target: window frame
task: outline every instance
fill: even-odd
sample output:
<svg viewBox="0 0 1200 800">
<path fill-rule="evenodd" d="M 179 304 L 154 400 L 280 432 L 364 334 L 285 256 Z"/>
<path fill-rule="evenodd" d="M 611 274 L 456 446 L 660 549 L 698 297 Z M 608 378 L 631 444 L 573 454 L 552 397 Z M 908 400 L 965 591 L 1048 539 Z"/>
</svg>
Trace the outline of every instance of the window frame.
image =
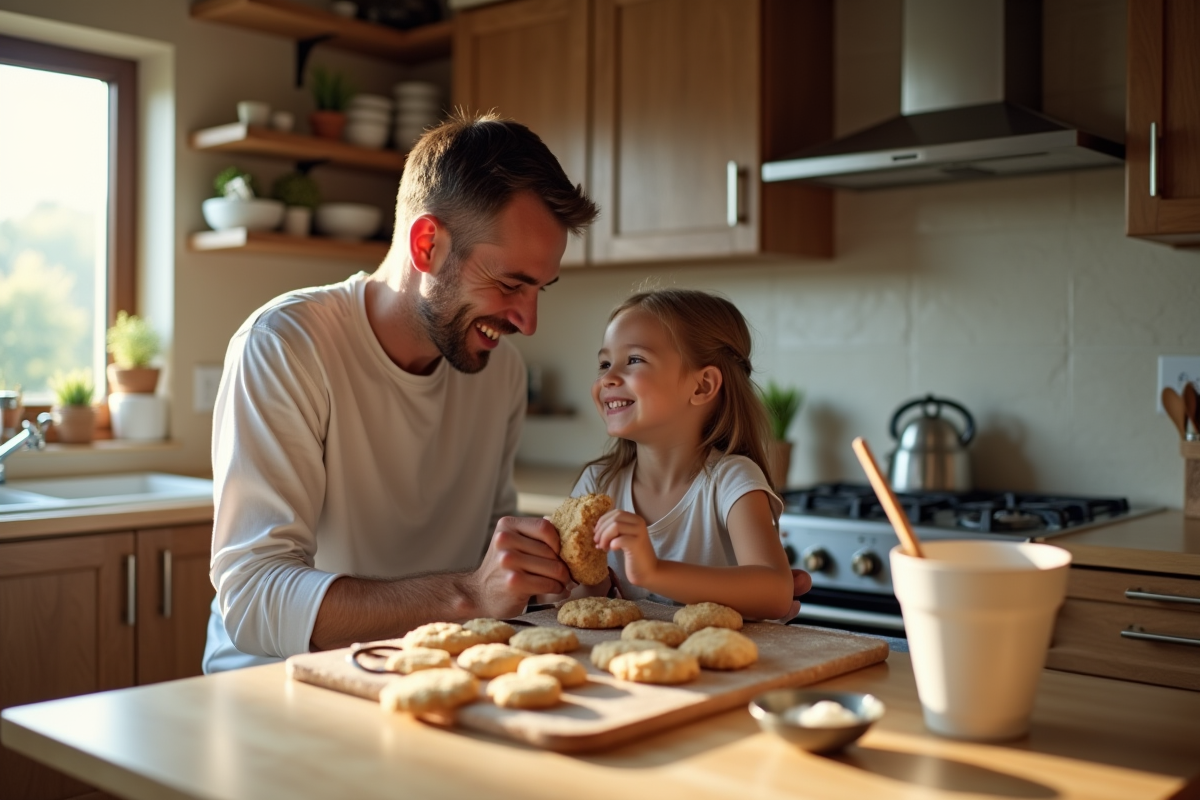
<svg viewBox="0 0 1200 800">
<path fill-rule="evenodd" d="M 106 328 L 114 323 L 119 311 L 136 312 L 136 302 L 137 124 L 137 65 L 135 61 L 0 34 L 0 64 L 44 70 L 103 80 L 109 85 L 109 165 L 107 235 Z"/>
</svg>

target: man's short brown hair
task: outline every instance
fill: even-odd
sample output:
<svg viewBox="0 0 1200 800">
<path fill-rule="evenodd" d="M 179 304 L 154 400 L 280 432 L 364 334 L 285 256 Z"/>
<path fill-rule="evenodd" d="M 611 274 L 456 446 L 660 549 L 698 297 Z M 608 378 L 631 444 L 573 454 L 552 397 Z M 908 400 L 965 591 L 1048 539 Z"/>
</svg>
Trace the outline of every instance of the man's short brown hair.
<svg viewBox="0 0 1200 800">
<path fill-rule="evenodd" d="M 556 158 L 536 134 L 524 125 L 492 113 L 472 116 L 459 111 L 420 139 L 409 155 L 399 189 L 396 212 L 398 229 L 425 212 L 437 218 L 450 232 L 453 252 L 466 256 L 475 244 L 487 237 L 496 216 L 517 192 L 530 191 L 539 196 L 558 221 L 570 232 L 577 234 L 597 217 L 598 209 L 578 185 L 572 185 Z"/>
</svg>

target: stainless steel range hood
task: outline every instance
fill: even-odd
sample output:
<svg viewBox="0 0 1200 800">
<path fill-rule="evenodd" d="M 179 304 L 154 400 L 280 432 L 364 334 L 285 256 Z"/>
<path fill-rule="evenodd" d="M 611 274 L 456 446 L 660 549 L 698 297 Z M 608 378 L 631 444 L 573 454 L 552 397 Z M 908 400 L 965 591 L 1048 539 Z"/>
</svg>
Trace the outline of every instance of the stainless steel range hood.
<svg viewBox="0 0 1200 800">
<path fill-rule="evenodd" d="M 904 27 L 902 77 L 902 117 L 762 166 L 763 181 L 799 180 L 839 188 L 865 189 L 1122 164 L 1124 146 L 1056 121 L 1038 113 L 1041 103 L 1041 0 L 904 0 Z"/>
</svg>

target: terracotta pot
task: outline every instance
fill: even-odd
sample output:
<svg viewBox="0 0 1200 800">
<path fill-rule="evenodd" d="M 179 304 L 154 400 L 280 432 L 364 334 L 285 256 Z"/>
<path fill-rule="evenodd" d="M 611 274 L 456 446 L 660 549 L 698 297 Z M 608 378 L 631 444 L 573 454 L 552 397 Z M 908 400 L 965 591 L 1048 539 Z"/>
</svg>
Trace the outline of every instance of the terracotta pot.
<svg viewBox="0 0 1200 800">
<path fill-rule="evenodd" d="M 330 139 L 340 139 L 346 123 L 346 116 L 344 112 L 334 111 L 315 111 L 310 114 L 309 119 L 310 128 L 315 136 Z"/>
<path fill-rule="evenodd" d="M 773 487 L 778 491 L 785 488 L 792 454 L 793 446 L 791 442 L 774 440 L 769 443 L 767 455 L 770 472 L 769 479 Z"/>
<path fill-rule="evenodd" d="M 110 392 L 151 394 L 155 392 L 160 372 L 159 368 L 145 367 L 120 367 L 115 364 L 109 364 L 106 369 Z"/>
<path fill-rule="evenodd" d="M 95 410 L 90 406 L 77 406 L 53 407 L 53 421 L 58 441 L 64 443 L 89 443 L 93 440 L 95 425 Z"/>
</svg>

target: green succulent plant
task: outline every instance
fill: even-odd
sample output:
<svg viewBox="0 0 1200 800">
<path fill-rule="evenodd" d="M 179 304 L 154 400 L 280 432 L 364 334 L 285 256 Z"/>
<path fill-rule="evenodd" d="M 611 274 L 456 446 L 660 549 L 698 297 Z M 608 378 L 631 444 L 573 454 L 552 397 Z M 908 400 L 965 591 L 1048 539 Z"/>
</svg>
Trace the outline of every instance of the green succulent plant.
<svg viewBox="0 0 1200 800">
<path fill-rule="evenodd" d="M 272 196 L 281 201 L 287 206 L 300 206 L 315 209 L 320 202 L 320 191 L 314 179 L 309 176 L 299 172 L 292 172 L 282 176 L 275 181 L 272 187 Z"/>
<path fill-rule="evenodd" d="M 758 387 L 758 395 L 767 412 L 773 436 L 778 441 L 786 441 L 786 433 L 803 402 L 803 393 L 794 387 L 784 388 L 777 385 L 773 380 L 769 380 L 765 387 Z"/>
<path fill-rule="evenodd" d="M 107 330 L 106 337 L 107 350 L 113 357 L 114 363 L 123 368 L 144 367 L 159 353 L 160 340 L 158 335 L 143 318 L 120 311 L 114 325 Z"/>
<path fill-rule="evenodd" d="M 318 110 L 327 111 L 344 111 L 350 99 L 355 92 L 351 85 L 342 73 L 329 71 L 322 66 L 318 65 L 313 68 L 311 90 Z"/>
<path fill-rule="evenodd" d="M 219 172 L 214 181 L 215 197 L 225 197 L 225 192 L 227 184 L 235 178 L 242 177 L 255 196 L 258 196 L 258 190 L 253 176 L 236 166 L 230 166 Z"/>
<path fill-rule="evenodd" d="M 65 373 L 59 372 L 49 380 L 50 386 L 60 406 L 86 406 L 90 404 L 94 393 L 94 385 L 90 371 L 83 369 Z"/>
</svg>

